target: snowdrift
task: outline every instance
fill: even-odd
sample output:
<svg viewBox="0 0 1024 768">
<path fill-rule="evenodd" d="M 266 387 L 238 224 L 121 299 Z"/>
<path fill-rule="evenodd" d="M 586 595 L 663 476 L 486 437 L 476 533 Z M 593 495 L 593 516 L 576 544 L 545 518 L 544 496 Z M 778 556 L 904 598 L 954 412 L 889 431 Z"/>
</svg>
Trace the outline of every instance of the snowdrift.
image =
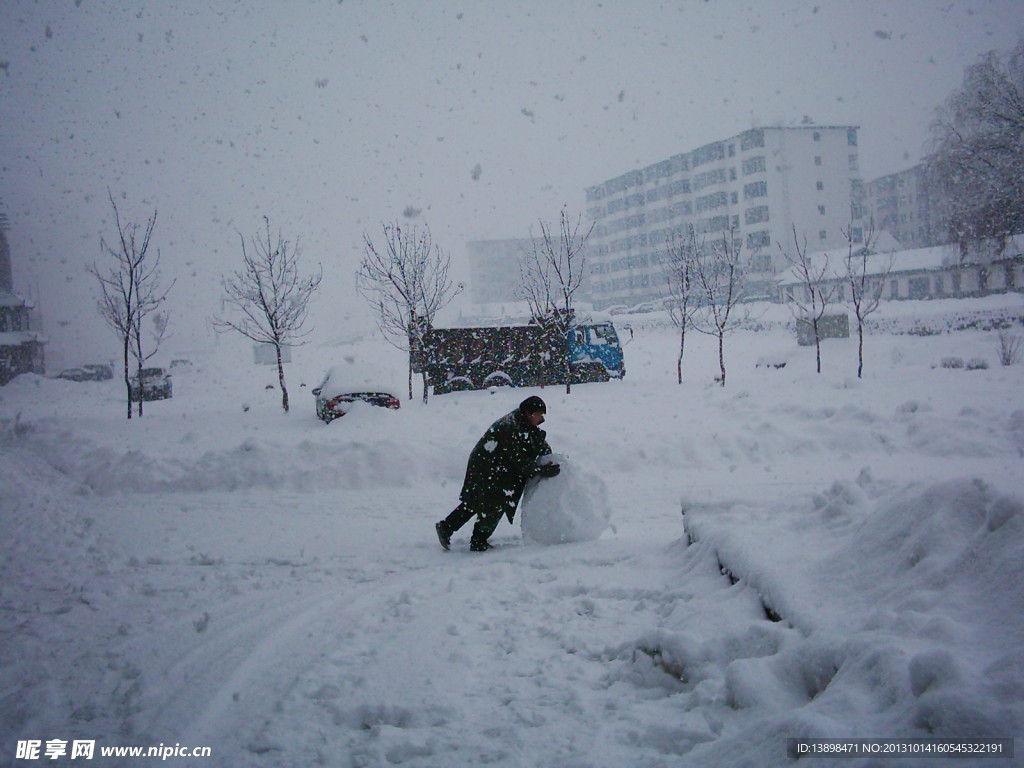
<svg viewBox="0 0 1024 768">
<path fill-rule="evenodd" d="M 800 701 L 817 720 L 806 720 L 806 739 L 847 732 L 831 715 L 833 707 L 849 705 L 851 691 L 860 691 L 865 715 L 879 733 L 913 732 L 946 738 L 1004 738 L 1024 731 L 1020 701 L 1024 686 L 1024 498 L 998 492 L 979 478 L 927 484 L 894 485 L 875 481 L 864 471 L 854 482 L 839 481 L 796 506 L 734 506 L 726 510 L 689 509 L 686 514 L 689 543 L 704 550 L 729 581 L 755 592 L 770 620 L 796 629 L 804 637 L 788 649 L 757 659 L 735 660 L 726 669 L 726 695 L 738 708 Z"/>
</svg>

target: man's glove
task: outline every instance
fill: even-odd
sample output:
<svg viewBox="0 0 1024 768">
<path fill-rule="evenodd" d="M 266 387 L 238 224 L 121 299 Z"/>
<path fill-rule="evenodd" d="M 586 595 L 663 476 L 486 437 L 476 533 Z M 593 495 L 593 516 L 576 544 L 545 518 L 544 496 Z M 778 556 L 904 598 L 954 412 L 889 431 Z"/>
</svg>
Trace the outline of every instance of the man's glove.
<svg viewBox="0 0 1024 768">
<path fill-rule="evenodd" d="M 560 465 L 555 463 L 548 463 L 538 467 L 537 474 L 543 477 L 548 477 L 548 478 L 556 476 L 560 473 Z"/>
</svg>

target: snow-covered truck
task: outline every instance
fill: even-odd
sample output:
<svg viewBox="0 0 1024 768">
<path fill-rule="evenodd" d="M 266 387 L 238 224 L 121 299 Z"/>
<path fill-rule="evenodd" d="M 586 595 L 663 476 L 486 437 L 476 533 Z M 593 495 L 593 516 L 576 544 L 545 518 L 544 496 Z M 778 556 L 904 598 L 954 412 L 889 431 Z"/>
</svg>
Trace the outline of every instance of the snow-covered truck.
<svg viewBox="0 0 1024 768">
<path fill-rule="evenodd" d="M 565 357 L 568 353 L 572 383 L 604 382 L 625 376 L 623 352 L 614 326 L 610 320 L 591 318 L 577 324 L 569 331 L 568 344 L 552 338 L 542 327 L 536 324 L 443 328 L 432 328 L 425 335 L 420 364 L 436 394 L 501 386 L 521 387 L 558 384 L 564 381 Z"/>
</svg>

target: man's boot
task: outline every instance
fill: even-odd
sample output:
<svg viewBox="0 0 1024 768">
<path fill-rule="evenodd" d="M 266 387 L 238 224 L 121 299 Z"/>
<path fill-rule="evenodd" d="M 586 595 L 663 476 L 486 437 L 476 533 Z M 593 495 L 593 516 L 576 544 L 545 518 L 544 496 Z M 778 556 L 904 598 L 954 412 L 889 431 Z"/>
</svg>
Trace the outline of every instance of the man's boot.
<svg viewBox="0 0 1024 768">
<path fill-rule="evenodd" d="M 443 520 L 435 524 L 435 528 L 440 544 L 445 551 L 450 550 L 450 544 L 451 534 L 447 529 Z"/>
</svg>

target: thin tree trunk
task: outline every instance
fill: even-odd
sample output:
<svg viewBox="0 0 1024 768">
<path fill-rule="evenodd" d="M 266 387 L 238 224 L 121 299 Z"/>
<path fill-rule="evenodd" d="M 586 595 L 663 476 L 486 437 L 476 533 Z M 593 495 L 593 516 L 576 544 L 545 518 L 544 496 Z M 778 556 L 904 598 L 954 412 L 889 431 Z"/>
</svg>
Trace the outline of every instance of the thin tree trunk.
<svg viewBox="0 0 1024 768">
<path fill-rule="evenodd" d="M 123 349 L 124 380 L 127 392 L 127 417 L 130 421 L 132 417 L 131 380 L 129 368 L 129 340 L 127 335 L 124 340 Z"/>
<path fill-rule="evenodd" d="M 680 340 L 679 353 L 677 359 L 677 375 L 678 383 L 682 384 L 683 380 L 682 373 L 682 366 L 685 344 L 685 328 L 682 328 L 680 334 Z"/>
<path fill-rule="evenodd" d="M 813 321 L 813 327 L 816 350 L 816 370 L 819 375 L 821 372 L 821 338 L 818 319 L 816 317 Z"/>
<path fill-rule="evenodd" d="M 275 344 L 279 381 L 282 393 L 282 406 L 285 413 L 289 413 L 289 403 L 288 394 L 285 382 L 285 375 L 284 375 L 281 344 Z"/>
<path fill-rule="evenodd" d="M 136 372 L 136 377 L 139 387 L 139 396 L 137 408 L 137 414 L 140 419 L 143 417 L 143 404 L 145 391 L 142 373 L 142 363 L 138 361 Z"/>
<path fill-rule="evenodd" d="M 858 378 L 862 378 L 863 362 L 863 323 L 858 319 Z"/>
<path fill-rule="evenodd" d="M 726 382 L 726 370 L 724 360 L 724 334 L 720 331 L 718 335 L 718 350 L 721 379 L 721 386 L 725 388 Z"/>
<path fill-rule="evenodd" d="M 565 369 L 566 395 L 571 394 L 571 379 L 572 375 L 571 364 L 571 348 L 570 335 L 574 332 L 570 330 L 566 333 L 565 340 Z"/>
</svg>

